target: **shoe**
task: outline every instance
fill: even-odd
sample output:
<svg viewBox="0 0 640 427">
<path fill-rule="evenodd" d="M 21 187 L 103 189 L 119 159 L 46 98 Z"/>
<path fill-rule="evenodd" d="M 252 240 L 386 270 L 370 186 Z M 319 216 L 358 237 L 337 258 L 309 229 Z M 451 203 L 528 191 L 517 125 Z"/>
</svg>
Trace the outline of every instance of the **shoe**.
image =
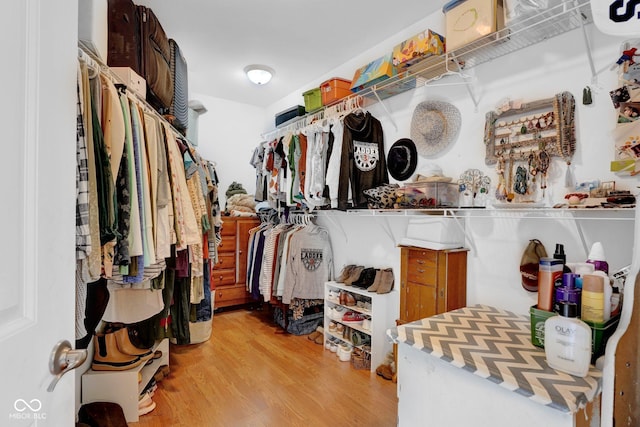
<svg viewBox="0 0 640 427">
<path fill-rule="evenodd" d="M 139 407 L 138 410 L 138 415 L 141 416 L 149 413 L 155 409 L 156 405 L 157 404 L 153 401 L 150 401 L 152 402 L 148 405 L 143 407 Z"/>
<path fill-rule="evenodd" d="M 334 342 L 331 342 L 329 350 L 333 353 L 336 353 L 338 348 L 338 344 Z"/>
<path fill-rule="evenodd" d="M 348 292 L 345 292 L 344 303 L 343 305 L 350 306 L 354 306 L 356 305 L 356 301 L 354 295 Z"/>
<path fill-rule="evenodd" d="M 338 334 L 343 334 L 344 332 L 344 328 L 345 328 L 343 324 L 337 323 L 335 332 Z"/>
<path fill-rule="evenodd" d="M 100 371 L 120 371 L 134 368 L 140 365 L 142 361 L 138 356 L 134 356 L 122 353 L 118 348 L 114 332 L 105 334 L 97 334 L 94 338 L 94 354 L 91 366 L 93 370 Z"/>
<path fill-rule="evenodd" d="M 323 334 L 317 331 L 313 331 L 312 333 L 308 335 L 308 339 L 312 341 L 315 341 L 318 336 Z M 331 329 L 332 328 L 328 329 L 331 330 Z"/>
<path fill-rule="evenodd" d="M 387 380 L 392 380 L 393 376 L 393 372 L 391 366 L 387 364 L 379 365 L 376 369 L 376 374 L 382 377 Z"/>
<path fill-rule="evenodd" d="M 377 294 L 382 294 L 389 293 L 393 289 L 394 285 L 394 278 L 393 269 L 389 268 L 382 271 L 382 275 L 380 284 L 377 290 L 376 289 Z"/>
<path fill-rule="evenodd" d="M 339 296 L 339 304 L 342 305 L 346 305 L 346 292 L 342 291 L 340 291 Z"/>
<path fill-rule="evenodd" d="M 350 264 L 343 267 L 340 274 L 336 280 L 336 282 L 340 283 L 344 283 L 345 280 L 350 276 L 351 272 L 355 266 L 355 265 Z"/>
<path fill-rule="evenodd" d="M 371 325 L 371 320 L 366 318 L 363 321 L 362 325 L 362 329 L 366 331 L 370 331 Z"/>
<path fill-rule="evenodd" d="M 328 293 L 327 300 L 334 303 L 339 303 L 339 292 L 336 290 L 329 290 Z"/>
<path fill-rule="evenodd" d="M 348 278 L 345 279 L 343 283 L 347 286 L 351 286 L 353 282 L 359 279 L 361 274 L 364 269 L 364 266 L 354 266 Z"/>
<path fill-rule="evenodd" d="M 348 323 L 361 323 L 364 321 L 365 317 L 361 314 L 357 312 L 352 311 L 348 311 L 343 315 L 342 320 L 343 322 Z"/>
<path fill-rule="evenodd" d="M 322 345 L 324 340 L 324 333 L 321 333 L 319 336 L 318 335 L 314 341 L 314 342 L 319 345 Z"/>
<path fill-rule="evenodd" d="M 376 269 L 376 273 L 373 284 L 367 288 L 367 291 L 372 292 L 376 292 L 379 287 L 381 280 L 382 274 L 382 270 L 380 269 Z"/>
<path fill-rule="evenodd" d="M 335 322 L 331 321 L 328 328 L 329 332 L 336 332 L 337 324 Z"/>
<path fill-rule="evenodd" d="M 362 270 L 362 271 L 359 277 L 356 281 L 352 282 L 352 286 L 365 289 L 371 286 L 375 280 L 376 270 L 373 268 L 366 268 Z"/>
<path fill-rule="evenodd" d="M 118 348 L 122 353 L 140 357 L 140 359 L 144 362 L 154 357 L 154 352 L 150 349 L 139 349 L 130 341 L 128 329 L 125 327 L 119 329 L 114 332 L 115 337 Z"/>
</svg>

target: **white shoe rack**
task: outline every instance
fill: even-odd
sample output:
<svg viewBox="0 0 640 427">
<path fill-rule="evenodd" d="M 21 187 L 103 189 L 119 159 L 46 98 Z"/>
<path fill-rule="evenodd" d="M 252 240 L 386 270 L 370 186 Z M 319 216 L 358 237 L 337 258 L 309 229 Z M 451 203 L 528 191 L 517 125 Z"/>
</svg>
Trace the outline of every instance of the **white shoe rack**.
<svg viewBox="0 0 640 427">
<path fill-rule="evenodd" d="M 163 339 L 154 346 L 153 351 L 158 350 L 162 351 L 162 356 L 148 365 L 142 364 L 136 368 L 120 371 L 95 371 L 91 369 L 82 375 L 82 385 L 81 396 L 82 404 L 94 402 L 113 402 L 118 404 L 122 407 L 127 422 L 135 422 L 139 421 L 138 410 L 138 402 L 140 394 L 152 378 L 160 366 L 169 364 L 169 339 Z M 138 372 L 142 373 L 142 380 L 138 383 Z"/>
<path fill-rule="evenodd" d="M 349 335 L 330 331 L 331 322 L 342 325 L 346 331 L 350 328 L 370 336 L 371 372 L 375 370 L 384 360 L 387 353 L 392 350 L 392 345 L 386 334 L 387 329 L 394 327 L 398 312 L 398 292 L 394 289 L 391 293 L 382 294 L 351 286 L 347 286 L 342 283 L 331 281 L 325 283 L 324 324 L 324 338 L 325 350 L 327 341 L 331 339 L 335 341 L 353 346 Z M 360 313 L 370 320 L 370 330 L 364 329 L 361 323 L 344 322 L 340 319 L 330 318 L 330 311 L 337 307 L 343 307 L 343 312 L 352 311 Z M 363 307 L 340 304 L 339 301 L 329 299 L 330 291 L 351 293 L 357 301 L 362 301 L 370 305 L 370 309 Z"/>
</svg>

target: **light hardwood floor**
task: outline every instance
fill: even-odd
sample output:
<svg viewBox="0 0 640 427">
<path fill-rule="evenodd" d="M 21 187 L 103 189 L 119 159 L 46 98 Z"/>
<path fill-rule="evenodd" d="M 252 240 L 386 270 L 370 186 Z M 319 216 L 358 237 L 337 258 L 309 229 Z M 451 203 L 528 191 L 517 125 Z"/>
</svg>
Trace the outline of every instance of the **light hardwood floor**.
<svg viewBox="0 0 640 427">
<path fill-rule="evenodd" d="M 198 427 L 221 426 L 326 426 L 335 427 L 350 426 L 387 427 L 397 425 L 397 401 L 395 384 L 367 371 L 353 369 L 348 362 L 340 362 L 335 354 L 302 336 L 286 334 L 273 322 L 267 310 L 251 310 L 240 309 L 214 313 L 212 338 L 205 343 L 186 346 L 170 346 L 171 375 L 160 383 L 153 399 L 157 405 L 154 411 L 141 417 L 139 422 L 130 424 L 131 427 L 166 427 L 181 426 Z"/>
</svg>

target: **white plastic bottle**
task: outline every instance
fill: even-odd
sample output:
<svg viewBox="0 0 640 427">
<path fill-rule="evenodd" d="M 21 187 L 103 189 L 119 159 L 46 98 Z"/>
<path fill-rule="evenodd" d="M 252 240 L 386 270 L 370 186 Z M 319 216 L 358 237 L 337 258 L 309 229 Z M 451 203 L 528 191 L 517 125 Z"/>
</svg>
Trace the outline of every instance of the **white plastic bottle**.
<svg viewBox="0 0 640 427">
<path fill-rule="evenodd" d="M 589 370 L 592 346 L 591 341 L 591 328 L 577 317 L 577 304 L 564 302 L 560 304 L 560 315 L 548 318 L 545 322 L 545 352 L 548 365 L 557 370 L 581 377 L 586 376 Z"/>
</svg>

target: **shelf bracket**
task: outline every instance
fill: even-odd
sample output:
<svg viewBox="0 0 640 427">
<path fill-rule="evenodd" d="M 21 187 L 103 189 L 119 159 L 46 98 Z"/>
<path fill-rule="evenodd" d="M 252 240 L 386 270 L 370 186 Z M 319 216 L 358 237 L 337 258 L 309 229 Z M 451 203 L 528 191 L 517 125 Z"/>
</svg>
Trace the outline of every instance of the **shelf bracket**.
<svg viewBox="0 0 640 427">
<path fill-rule="evenodd" d="M 383 108 L 387 116 L 394 127 L 396 131 L 398 131 L 398 127 L 390 112 L 387 107 L 378 94 L 376 88 L 374 87 L 373 86 L 372 91 L 378 102 Z"/>
<path fill-rule="evenodd" d="M 582 13 L 578 7 L 579 5 L 578 1 L 574 0 L 576 18 L 580 23 L 587 56 L 592 76 L 591 78 L 591 82 L 593 85 L 597 85 L 598 75 L 599 73 L 596 71 L 592 55 L 591 48 L 591 44 L 588 37 L 585 24 Z"/>
<path fill-rule="evenodd" d="M 322 217 L 325 219 L 338 229 L 339 229 L 347 244 L 349 243 L 348 235 L 345 230 L 341 223 L 335 220 L 332 215 L 326 215 Z"/>
<path fill-rule="evenodd" d="M 474 241 L 472 235 L 468 232 L 467 227 L 463 224 L 458 216 L 455 211 L 451 210 L 445 210 L 445 215 L 451 217 L 455 221 L 456 225 L 460 228 L 463 233 L 465 237 L 465 241 L 468 242 L 473 252 L 474 256 L 477 256 L 477 249 Z"/>
<path fill-rule="evenodd" d="M 465 86 L 474 105 L 474 112 L 478 112 L 479 101 L 475 95 L 473 91 L 472 85 L 469 78 L 465 77 L 462 71 L 462 67 L 456 56 L 453 54 L 451 54 L 451 58 L 455 64 L 458 72 L 463 80 L 465 84 Z"/>
<path fill-rule="evenodd" d="M 391 227 L 389 223 L 389 221 L 387 217 L 382 217 L 383 219 L 381 226 L 383 230 L 394 244 L 395 245 L 397 244 L 394 238 Z"/>
</svg>

